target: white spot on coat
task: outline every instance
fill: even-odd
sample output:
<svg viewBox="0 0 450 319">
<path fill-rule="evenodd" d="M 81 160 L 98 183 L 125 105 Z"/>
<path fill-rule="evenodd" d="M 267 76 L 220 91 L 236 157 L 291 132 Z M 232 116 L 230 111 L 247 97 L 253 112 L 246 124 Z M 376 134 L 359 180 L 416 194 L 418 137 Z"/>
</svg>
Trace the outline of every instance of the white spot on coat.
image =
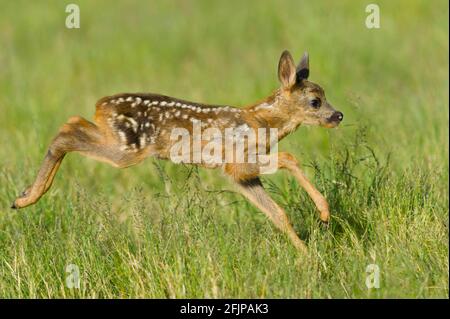
<svg viewBox="0 0 450 319">
<path fill-rule="evenodd" d="M 126 143 L 127 141 L 126 135 L 123 131 L 119 131 L 117 132 L 120 138 L 121 142 L 122 142 Z"/>
<path fill-rule="evenodd" d="M 265 102 L 255 107 L 255 111 L 262 109 L 269 109 L 273 108 L 273 104 L 270 104 Z"/>
<path fill-rule="evenodd" d="M 138 123 L 133 119 L 134 118 L 128 117 L 128 120 L 131 122 L 133 131 L 136 132 L 137 132 L 138 127 Z"/>
</svg>

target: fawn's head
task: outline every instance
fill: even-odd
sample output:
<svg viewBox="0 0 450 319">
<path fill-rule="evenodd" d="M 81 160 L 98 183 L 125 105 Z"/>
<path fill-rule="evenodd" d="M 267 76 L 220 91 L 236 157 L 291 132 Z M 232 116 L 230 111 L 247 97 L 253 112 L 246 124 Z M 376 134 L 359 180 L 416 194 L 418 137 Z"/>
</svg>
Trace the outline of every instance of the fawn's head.
<svg viewBox="0 0 450 319">
<path fill-rule="evenodd" d="M 284 51 L 280 58 L 278 66 L 278 76 L 281 83 L 280 96 L 280 102 L 293 121 L 300 124 L 315 125 L 332 128 L 337 126 L 343 120 L 343 114 L 335 109 L 327 102 L 324 91 L 320 86 L 307 80 L 309 75 L 309 57 L 306 51 L 297 67 L 295 66 L 294 61 L 291 55 L 288 51 Z"/>
</svg>

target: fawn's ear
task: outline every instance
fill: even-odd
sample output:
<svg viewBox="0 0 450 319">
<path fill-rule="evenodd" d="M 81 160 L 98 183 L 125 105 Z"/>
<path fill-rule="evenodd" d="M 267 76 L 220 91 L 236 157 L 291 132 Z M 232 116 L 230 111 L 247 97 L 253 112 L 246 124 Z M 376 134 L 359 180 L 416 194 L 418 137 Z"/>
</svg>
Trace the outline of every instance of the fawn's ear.
<svg viewBox="0 0 450 319">
<path fill-rule="evenodd" d="M 296 79 L 296 73 L 295 64 L 293 59 L 290 53 L 286 50 L 282 52 L 282 54 L 279 61 L 278 68 L 278 77 L 284 88 L 288 89 L 292 87 L 295 83 Z"/>
<path fill-rule="evenodd" d="M 304 52 L 302 58 L 297 67 L 296 76 L 296 81 L 300 83 L 302 80 L 307 79 L 308 79 L 309 75 L 309 56 L 308 52 Z"/>
</svg>

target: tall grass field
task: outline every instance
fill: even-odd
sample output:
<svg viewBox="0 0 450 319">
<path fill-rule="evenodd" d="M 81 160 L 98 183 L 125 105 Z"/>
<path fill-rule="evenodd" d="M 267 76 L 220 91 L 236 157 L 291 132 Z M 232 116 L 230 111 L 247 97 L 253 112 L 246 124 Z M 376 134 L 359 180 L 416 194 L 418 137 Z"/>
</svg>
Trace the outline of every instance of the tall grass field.
<svg viewBox="0 0 450 319">
<path fill-rule="evenodd" d="M 366 6 L 375 1 L 192 1 L 14 1 L 0 0 L 0 298 L 449 298 L 449 138 L 449 86 L 448 2 L 444 0 L 378 1 L 381 28 L 366 28 Z M 324 87 L 328 101 L 346 115 L 339 128 L 301 127 L 282 141 L 278 148 L 298 156 L 305 173 L 329 201 L 333 218 L 327 228 L 320 221 L 313 203 L 291 175 L 283 171 L 263 178 L 263 183 L 272 197 L 285 209 L 295 229 L 308 246 L 308 253 L 300 254 L 260 211 L 250 204 L 218 170 L 210 170 L 149 158 L 139 165 L 120 170 L 72 152 L 65 159 L 51 189 L 36 205 L 20 210 L 9 209 L 14 198 L 33 181 L 50 142 L 68 117 L 78 115 L 92 120 L 98 98 L 122 92 L 154 92 L 193 101 L 243 107 L 265 97 L 278 87 L 277 64 L 282 50 L 288 49 L 298 60 L 306 49 L 310 55 L 310 80 Z M 66 28 L 66 4 L 76 3 L 80 10 L 80 28 Z"/>
</svg>

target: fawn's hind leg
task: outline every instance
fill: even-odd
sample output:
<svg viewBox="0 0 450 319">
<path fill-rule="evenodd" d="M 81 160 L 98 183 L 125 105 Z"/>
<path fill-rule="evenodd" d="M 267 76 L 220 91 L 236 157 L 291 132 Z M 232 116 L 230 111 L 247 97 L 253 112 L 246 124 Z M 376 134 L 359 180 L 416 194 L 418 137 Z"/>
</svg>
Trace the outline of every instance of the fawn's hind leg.
<svg viewBox="0 0 450 319">
<path fill-rule="evenodd" d="M 22 208 L 34 204 L 50 187 L 57 171 L 66 153 L 75 151 L 92 158 L 109 163 L 114 166 L 119 167 L 123 167 L 130 166 L 139 162 L 145 157 L 143 153 L 129 152 L 121 150 L 120 145 L 110 134 L 106 134 L 96 125 L 80 117 L 72 117 L 61 128 L 59 132 L 51 143 L 34 183 L 21 194 L 13 203 L 12 208 Z"/>
</svg>

